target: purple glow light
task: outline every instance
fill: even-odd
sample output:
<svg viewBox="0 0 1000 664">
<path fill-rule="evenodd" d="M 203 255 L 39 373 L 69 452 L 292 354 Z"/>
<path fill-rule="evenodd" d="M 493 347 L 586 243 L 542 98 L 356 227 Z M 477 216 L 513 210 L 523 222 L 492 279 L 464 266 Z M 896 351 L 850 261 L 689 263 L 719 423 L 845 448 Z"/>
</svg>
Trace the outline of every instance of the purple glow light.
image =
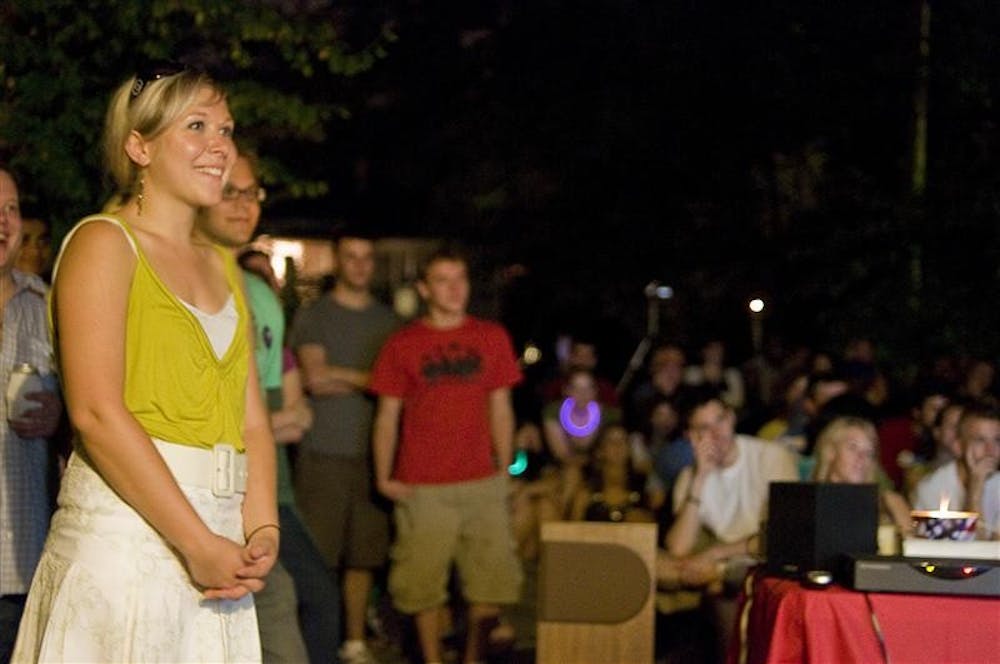
<svg viewBox="0 0 1000 664">
<path fill-rule="evenodd" d="M 571 417 L 575 402 L 573 398 L 569 397 L 565 399 L 560 408 L 559 414 L 560 422 L 564 430 L 573 437 L 584 437 L 593 433 L 600 424 L 601 416 L 600 406 L 594 401 L 587 402 L 587 419 L 585 423 L 581 425 L 577 425 L 572 421 Z"/>
</svg>

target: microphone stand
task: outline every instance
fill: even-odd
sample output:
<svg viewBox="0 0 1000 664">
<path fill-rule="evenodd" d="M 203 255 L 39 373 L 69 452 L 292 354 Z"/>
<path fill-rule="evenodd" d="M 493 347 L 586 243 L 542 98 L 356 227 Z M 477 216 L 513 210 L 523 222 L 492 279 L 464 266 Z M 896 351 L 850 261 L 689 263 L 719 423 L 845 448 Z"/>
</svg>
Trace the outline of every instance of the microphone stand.
<svg viewBox="0 0 1000 664">
<path fill-rule="evenodd" d="M 632 355 L 621 378 L 616 387 L 616 391 L 619 396 L 623 396 L 630 383 L 642 367 L 646 357 L 659 334 L 660 304 L 664 298 L 659 295 L 660 283 L 652 280 L 644 289 L 644 293 L 647 299 L 647 318 L 646 333 L 644 337 L 639 343 Z"/>
</svg>

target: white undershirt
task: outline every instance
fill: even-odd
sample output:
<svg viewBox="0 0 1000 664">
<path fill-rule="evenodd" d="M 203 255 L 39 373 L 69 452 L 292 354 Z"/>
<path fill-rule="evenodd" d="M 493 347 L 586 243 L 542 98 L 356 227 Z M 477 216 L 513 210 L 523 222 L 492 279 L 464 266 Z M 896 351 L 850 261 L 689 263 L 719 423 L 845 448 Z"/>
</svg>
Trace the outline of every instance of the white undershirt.
<svg viewBox="0 0 1000 664">
<path fill-rule="evenodd" d="M 229 347 L 235 335 L 238 322 L 238 313 L 236 309 L 234 296 L 230 294 L 223 308 L 214 314 L 210 314 L 182 300 L 181 301 L 196 318 L 199 322 L 209 340 L 217 359 L 221 359 Z"/>
</svg>

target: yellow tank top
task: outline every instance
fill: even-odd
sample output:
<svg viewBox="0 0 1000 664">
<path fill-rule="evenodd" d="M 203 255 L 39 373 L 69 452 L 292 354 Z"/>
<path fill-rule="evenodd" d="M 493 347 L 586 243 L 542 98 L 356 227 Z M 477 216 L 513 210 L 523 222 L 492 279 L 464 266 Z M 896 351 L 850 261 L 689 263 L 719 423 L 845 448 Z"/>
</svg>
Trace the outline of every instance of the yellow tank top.
<svg viewBox="0 0 1000 664">
<path fill-rule="evenodd" d="M 227 283 L 233 295 L 238 316 L 237 327 L 227 350 L 221 358 L 217 357 L 201 324 L 184 303 L 171 292 L 155 273 L 126 222 L 114 216 L 102 214 L 90 216 L 80 221 L 63 241 L 63 251 L 76 230 L 85 224 L 100 220 L 116 224 L 125 232 L 138 258 L 129 294 L 125 349 L 126 357 L 124 395 L 125 405 L 151 437 L 195 447 L 210 447 L 217 443 L 230 443 L 239 451 L 244 451 L 243 428 L 250 351 L 248 333 L 248 314 L 239 269 L 230 252 L 216 246 L 223 259 Z"/>
</svg>

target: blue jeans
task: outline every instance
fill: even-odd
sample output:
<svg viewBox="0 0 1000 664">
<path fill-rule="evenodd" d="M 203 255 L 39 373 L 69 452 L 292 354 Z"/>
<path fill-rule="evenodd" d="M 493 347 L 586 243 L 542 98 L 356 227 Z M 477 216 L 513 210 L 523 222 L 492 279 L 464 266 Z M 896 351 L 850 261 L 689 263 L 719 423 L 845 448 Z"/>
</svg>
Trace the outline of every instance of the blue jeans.
<svg viewBox="0 0 1000 664">
<path fill-rule="evenodd" d="M 328 568 L 294 508 L 287 505 L 279 505 L 279 515 L 281 526 L 281 541 L 279 559 L 293 579 L 299 603 L 299 626 L 312 664 L 327 664 L 338 661 L 337 651 L 341 644 L 341 603 L 339 583 L 335 571 Z"/>
<path fill-rule="evenodd" d="M 0 664 L 7 664 L 10 660 L 19 625 L 26 601 L 26 595 L 5 595 L 0 597 Z"/>
</svg>

